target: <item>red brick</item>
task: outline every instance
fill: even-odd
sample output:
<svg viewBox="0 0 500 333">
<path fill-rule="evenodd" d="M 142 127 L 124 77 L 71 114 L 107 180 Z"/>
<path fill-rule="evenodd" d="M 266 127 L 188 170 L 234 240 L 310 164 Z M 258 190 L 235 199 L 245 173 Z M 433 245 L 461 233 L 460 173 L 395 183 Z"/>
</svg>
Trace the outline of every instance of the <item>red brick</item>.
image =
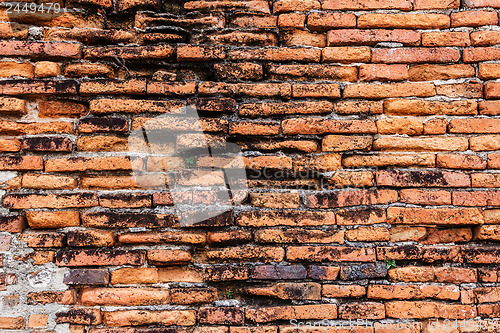
<svg viewBox="0 0 500 333">
<path fill-rule="evenodd" d="M 460 6 L 460 1 L 456 0 L 451 1 L 445 0 L 436 1 L 434 0 L 415 0 L 413 10 L 435 9 L 458 9 Z"/>
<path fill-rule="evenodd" d="M 235 49 L 227 51 L 227 59 L 233 61 L 248 61 L 253 60 L 274 61 L 278 62 L 283 61 L 318 62 L 320 61 L 321 51 L 317 49 L 307 48 L 285 48 L 265 49 Z"/>
<path fill-rule="evenodd" d="M 296 30 L 285 30 L 280 33 L 280 44 L 284 46 L 291 46 L 289 47 L 297 46 L 326 47 L 326 35 L 321 33 L 313 33 L 298 29 Z"/>
<path fill-rule="evenodd" d="M 428 167 L 435 167 L 435 155 L 431 154 L 404 154 L 382 153 L 374 155 L 354 155 L 343 158 L 342 164 L 347 167 L 370 167 L 368 166 L 377 167 L 394 166 L 407 167 L 413 166 Z"/>
<path fill-rule="evenodd" d="M 396 29 L 392 30 L 378 29 L 336 29 L 334 30 L 330 30 L 327 35 L 329 46 L 338 45 L 374 45 L 381 42 L 392 42 L 401 43 L 405 45 L 409 45 L 416 46 L 420 44 L 421 37 L 419 32 L 411 30 Z"/>
<path fill-rule="evenodd" d="M 144 262 L 144 252 L 139 250 L 119 250 L 97 249 L 93 249 L 89 250 L 66 250 L 58 252 L 56 258 L 56 265 L 64 267 L 91 266 L 101 266 L 142 265 Z"/>
<path fill-rule="evenodd" d="M 377 121 L 378 134 L 384 134 L 388 135 L 392 134 L 411 135 L 421 135 L 423 132 L 423 125 L 422 121 L 418 119 L 404 118 L 388 118 L 384 119 L 378 120 Z"/>
<path fill-rule="evenodd" d="M 450 137 L 428 136 L 430 137 L 414 138 L 386 137 L 381 137 L 375 140 L 373 144 L 373 150 L 398 151 L 464 151 L 468 149 L 469 145 L 468 139 L 464 137 Z"/>
<path fill-rule="evenodd" d="M 81 95 L 87 95 L 110 94 L 146 94 L 146 81 L 139 79 L 121 80 L 99 79 L 100 80 L 86 81 L 81 82 L 79 91 Z"/>
<path fill-rule="evenodd" d="M 408 0 L 400 0 L 396 1 L 384 0 L 371 0 L 367 1 L 355 0 L 344 0 L 340 1 L 334 0 L 325 0 L 322 4 L 322 10 L 363 10 L 386 9 L 393 9 L 408 10 L 412 10 L 412 3 Z"/>
<path fill-rule="evenodd" d="M 478 62 L 482 61 L 497 60 L 500 56 L 500 48 L 494 47 L 476 47 L 474 48 L 468 48 L 463 50 L 463 61 L 467 63 Z"/>
<path fill-rule="evenodd" d="M 356 98 L 379 99 L 399 97 L 428 97 L 436 95 L 435 85 L 431 83 L 389 83 L 387 84 L 352 84 L 345 87 L 343 97 L 346 98 Z"/>
<path fill-rule="evenodd" d="M 296 246 L 292 247 L 288 247 L 286 257 L 288 261 L 300 261 L 304 260 L 312 262 L 334 261 L 341 262 L 347 261 L 350 262 L 375 262 L 376 258 L 374 249 L 368 248 L 337 247 L 333 246 L 320 246 L 316 247 L 308 246 Z"/>
<path fill-rule="evenodd" d="M 339 312 L 340 318 L 345 319 L 385 319 L 385 308 L 383 303 L 367 302 L 362 303 L 354 303 L 344 304 L 339 307 Z"/>
<path fill-rule="evenodd" d="M 356 28 L 356 16 L 351 13 L 339 13 L 317 12 L 313 12 L 308 14 L 307 19 L 307 25 L 308 29 L 315 31 L 321 31 L 330 30 L 333 28 Z"/>
<path fill-rule="evenodd" d="M 284 12 L 297 11 L 304 11 L 317 10 L 321 8 L 321 3 L 317 0 L 300 0 L 296 1 L 292 0 L 279 0 L 273 3 L 273 14 Z"/>
<path fill-rule="evenodd" d="M 281 27 L 288 27 L 300 29 L 304 29 L 306 17 L 306 15 L 302 13 L 285 13 L 287 14 L 283 14 L 279 15 L 278 20 L 278 26 Z"/>
<path fill-rule="evenodd" d="M 338 285 L 324 284 L 323 287 L 322 294 L 324 297 L 341 298 L 352 298 L 361 297 L 366 294 L 366 289 L 364 286 L 352 285 Z"/>
<path fill-rule="evenodd" d="M 375 114 L 379 114 L 383 113 L 383 101 L 343 101 L 334 104 L 334 108 L 336 113 L 345 115 L 360 114 L 365 114 L 370 115 Z"/>
<path fill-rule="evenodd" d="M 387 317 L 396 318 L 413 318 L 417 319 L 432 318 L 461 319 L 475 318 L 477 314 L 475 306 L 455 304 L 448 304 L 428 301 L 424 302 L 396 301 L 386 303 L 386 311 Z"/>
<path fill-rule="evenodd" d="M 306 199 L 307 201 L 307 206 L 311 208 L 333 208 L 353 206 L 364 205 L 382 204 L 391 203 L 397 201 L 397 192 L 390 190 L 351 190 L 347 191 L 344 191 L 326 194 L 309 195 Z"/>
<path fill-rule="evenodd" d="M 330 62 L 341 63 L 351 63 L 366 62 L 370 62 L 371 57 L 371 53 L 369 47 L 327 47 L 322 50 L 322 62 L 326 63 Z"/>
<path fill-rule="evenodd" d="M 79 213 L 76 211 L 27 211 L 26 214 L 26 218 L 31 228 L 36 229 L 49 229 L 75 226 L 79 226 L 80 222 Z"/>
<path fill-rule="evenodd" d="M 395 28 L 402 29 L 400 28 L 419 29 L 441 29 L 450 27 L 450 19 L 448 15 L 442 14 L 363 14 L 358 17 L 357 24 L 357 28 Z"/>
<path fill-rule="evenodd" d="M 432 298 L 448 300 L 458 300 L 460 296 L 460 288 L 457 286 L 447 286 L 425 285 L 369 285 L 367 294 L 368 298 L 379 299 L 419 299 Z"/>
<path fill-rule="evenodd" d="M 220 60 L 225 58 L 224 48 L 219 46 L 206 46 L 186 45 L 182 45 L 177 47 L 177 62 L 190 61 L 201 61 Z"/>
<path fill-rule="evenodd" d="M 243 83 L 239 84 L 208 82 L 201 82 L 198 86 L 198 92 L 202 95 L 219 95 L 219 94 L 235 96 L 264 97 L 289 97 L 291 94 L 291 85 L 283 83 L 263 83 L 247 84 Z"/>
<path fill-rule="evenodd" d="M 304 212 L 289 210 L 284 211 L 254 211 L 242 212 L 238 215 L 237 224 L 241 226 L 252 226 L 256 227 L 275 226 L 308 226 L 331 225 L 335 224 L 335 216 L 333 213 L 323 212 L 310 212 L 304 211 Z M 300 213 L 301 218 L 297 219 Z"/>
<path fill-rule="evenodd" d="M 487 7 L 500 8 L 500 3 L 497 1 L 499 0 L 466 0 L 465 2 L 465 6 L 474 8 L 479 7 Z"/>
<path fill-rule="evenodd" d="M 3 200 L 4 206 L 14 209 L 47 208 L 61 208 L 84 207 L 91 207 L 97 205 L 97 196 L 92 193 L 85 192 L 83 193 L 59 194 L 39 194 L 21 193 L 4 195 Z"/>
<path fill-rule="evenodd" d="M 451 205 L 451 193 L 447 191 L 441 190 L 430 190 L 410 189 L 400 190 L 400 201 L 406 203 L 421 205 Z"/>
<path fill-rule="evenodd" d="M 444 46 L 470 46 L 471 42 L 468 32 L 431 32 L 427 33 L 422 33 L 422 46 L 431 46 L 435 47 Z"/>
<path fill-rule="evenodd" d="M 193 326 L 196 321 L 196 312 L 192 310 L 162 310 L 158 311 L 144 310 L 125 310 L 121 311 L 103 312 L 103 321 L 104 325 L 112 327 L 136 326 L 147 325 L 153 325 L 170 326 L 174 325 L 185 326 Z"/>
<path fill-rule="evenodd" d="M 446 133 L 448 124 L 446 119 L 434 118 L 436 119 L 431 119 L 424 123 L 424 134 L 431 134 L 429 135 L 436 134 L 444 134 Z"/>
<path fill-rule="evenodd" d="M 127 60 L 163 59 L 168 59 L 173 55 L 174 49 L 169 45 L 152 45 L 150 46 L 123 46 L 117 47 L 113 46 L 107 47 L 92 47 L 84 49 L 83 53 L 85 59 L 113 59 L 117 58 Z"/>
<path fill-rule="evenodd" d="M 395 224 L 408 224 L 423 225 L 428 224 L 435 225 L 480 224 L 485 223 L 480 209 L 474 208 L 433 208 L 429 209 L 421 208 L 413 208 L 391 207 L 387 210 L 388 223 Z"/>
<path fill-rule="evenodd" d="M 416 65 L 410 66 L 409 71 L 409 80 L 414 81 L 445 80 L 471 77 L 475 77 L 475 69 L 470 65 L 464 64 L 442 65 L 437 65 L 423 64 L 421 65 Z"/>
<path fill-rule="evenodd" d="M 487 161 L 482 159 L 478 156 L 473 155 L 451 154 L 438 154 L 436 162 L 438 167 L 444 168 L 459 169 L 486 169 Z"/>
<path fill-rule="evenodd" d="M 284 116 L 290 114 L 327 114 L 333 112 L 333 105 L 329 102 L 323 101 L 325 102 L 300 102 L 278 103 L 262 103 L 242 104 L 239 108 L 239 115 L 243 117 L 255 117 L 278 116 Z"/>
<path fill-rule="evenodd" d="M 376 126 L 374 122 L 370 120 L 335 120 L 325 119 L 303 118 L 293 118 L 282 121 L 283 134 L 289 135 L 306 134 L 317 134 L 340 133 L 350 133 L 369 134 L 376 133 Z"/>
<path fill-rule="evenodd" d="M 365 65 L 361 65 L 359 72 L 359 81 L 401 81 L 408 80 L 408 67 L 405 65 L 388 65 L 380 64 L 382 65 L 374 64 L 369 64 Z"/>
<path fill-rule="evenodd" d="M 470 149 L 474 151 L 483 151 L 498 150 L 500 146 L 500 136 L 498 135 L 484 135 L 482 136 L 477 136 L 471 137 L 470 142 Z"/>
<path fill-rule="evenodd" d="M 0 42 L 0 55 L 5 56 L 16 56 L 38 58 L 48 59 L 53 58 L 73 58 L 77 59 L 81 57 L 81 45 L 76 43 L 52 42 L 21 41 L 13 41 L 4 41 Z"/>
<path fill-rule="evenodd" d="M 341 96 L 340 86 L 335 83 L 321 83 L 317 84 L 296 84 L 292 85 L 292 97 L 319 97 L 336 98 L 340 98 Z"/>
<path fill-rule="evenodd" d="M 460 58 L 460 53 L 458 50 L 449 48 L 394 48 L 392 49 L 374 49 L 372 53 L 372 62 L 377 63 L 442 63 L 457 62 Z"/>
<path fill-rule="evenodd" d="M 306 81 L 315 81 L 319 80 L 323 81 L 335 79 L 337 80 L 353 82 L 357 81 L 358 71 L 356 67 L 350 66 L 315 64 L 299 65 L 291 64 L 289 65 L 268 65 L 267 70 L 270 79 Z"/>
<path fill-rule="evenodd" d="M 0 328 L 3 329 L 13 330 L 14 329 L 24 329 L 26 325 L 26 321 L 24 317 L 0 317 Z"/>
<path fill-rule="evenodd" d="M 451 26 L 454 27 L 467 26 L 474 27 L 486 25 L 496 25 L 498 22 L 498 14 L 494 11 L 484 11 L 479 10 L 475 11 L 463 11 L 450 14 L 451 20 Z"/>
</svg>

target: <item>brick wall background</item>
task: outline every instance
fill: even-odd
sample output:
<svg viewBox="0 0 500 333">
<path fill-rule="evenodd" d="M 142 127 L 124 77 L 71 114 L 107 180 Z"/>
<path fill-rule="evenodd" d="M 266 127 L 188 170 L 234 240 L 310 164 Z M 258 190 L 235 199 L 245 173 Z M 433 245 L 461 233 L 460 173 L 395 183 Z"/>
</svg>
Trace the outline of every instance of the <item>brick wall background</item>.
<svg viewBox="0 0 500 333">
<path fill-rule="evenodd" d="M 0 226 L 0 331 L 5 332 L 138 333 L 302 333 L 322 332 L 308 327 L 297 328 L 290 320 L 306 321 L 327 319 L 336 324 L 367 318 L 366 327 L 330 329 L 326 332 L 499 332 L 493 322 L 482 321 L 482 327 L 435 328 L 435 320 L 492 319 L 500 316 L 500 209 L 500 153 L 500 63 L 499 0 L 212 0 L 208 1 L 112 0 L 67 0 L 62 13 L 44 13 L 0 7 L 0 131 L 1 207 Z M 248 170 L 250 193 L 234 210 L 190 228 L 179 226 L 168 190 L 141 188 L 131 172 L 127 135 L 149 119 L 188 105 L 197 105 L 208 140 L 240 144 Z M 407 329 L 383 328 L 373 323 L 405 323 L 415 326 Z M 153 171 L 158 165 L 145 157 L 143 166 Z M 188 147 L 198 139 L 187 135 L 183 144 Z"/>
</svg>

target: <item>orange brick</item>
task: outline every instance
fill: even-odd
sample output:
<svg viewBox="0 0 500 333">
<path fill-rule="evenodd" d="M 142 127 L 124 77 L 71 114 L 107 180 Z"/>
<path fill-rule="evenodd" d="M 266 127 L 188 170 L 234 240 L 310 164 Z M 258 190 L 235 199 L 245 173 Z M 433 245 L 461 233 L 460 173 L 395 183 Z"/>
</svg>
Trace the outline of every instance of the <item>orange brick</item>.
<svg viewBox="0 0 500 333">
<path fill-rule="evenodd" d="M 408 80 L 408 67 L 405 65 L 401 65 L 368 64 L 360 66 L 359 75 L 359 81 L 401 81 Z"/>
<path fill-rule="evenodd" d="M 352 84 L 345 87 L 343 97 L 346 98 L 356 98 L 379 99 L 399 97 L 428 97 L 436 95 L 435 85 L 431 83 L 389 83 L 387 84 Z"/>
<path fill-rule="evenodd" d="M 333 28 L 356 28 L 356 15 L 349 13 L 339 13 L 317 12 L 313 12 L 308 14 L 307 19 L 307 25 L 308 29 L 318 31 L 330 30 Z"/>
<path fill-rule="evenodd" d="M 322 50 L 322 61 L 325 62 L 350 63 L 359 62 L 370 62 L 371 57 L 371 53 L 369 48 L 365 47 L 359 47 L 355 48 L 353 47 L 327 47 Z"/>
<path fill-rule="evenodd" d="M 391 49 L 374 49 L 372 53 L 372 62 L 377 63 L 444 63 L 457 62 L 461 56 L 458 50 L 450 48 L 395 48 Z"/>
<path fill-rule="evenodd" d="M 486 25 L 496 25 L 498 22 L 498 14 L 494 11 L 486 11 L 479 10 L 475 11 L 463 11 L 450 14 L 451 20 L 451 26 L 454 27 L 467 26 L 474 27 Z"/>
<path fill-rule="evenodd" d="M 427 33 L 422 33 L 422 46 L 431 46 L 435 47 L 442 46 L 469 46 L 471 43 L 471 39 L 468 32 L 431 32 Z M 474 46 L 474 38 L 472 42 Z"/>
<path fill-rule="evenodd" d="M 456 9 L 460 7 L 460 1 L 456 0 L 451 1 L 443 0 L 438 1 L 432 0 L 415 0 L 414 5 L 414 10 L 436 9 L 452 9 L 452 8 Z"/>
<path fill-rule="evenodd" d="M 300 29 L 304 29 L 306 17 L 305 14 L 299 13 L 285 13 L 287 14 L 283 14 L 279 15 L 278 20 L 278 26 L 281 27 L 290 27 Z"/>
<path fill-rule="evenodd" d="M 401 43 L 405 45 L 409 45 L 416 46 L 420 44 L 421 36 L 419 32 L 411 30 L 396 29 L 392 30 L 378 29 L 336 29 L 334 30 L 330 30 L 327 35 L 329 46 L 340 45 L 374 45 L 381 42 L 392 42 Z"/>
<path fill-rule="evenodd" d="M 399 0 L 395 1 L 385 0 L 371 0 L 367 1 L 359 0 L 344 0 L 340 1 L 334 0 L 325 0 L 322 4 L 322 10 L 363 10 L 386 9 L 393 9 L 408 10 L 412 10 L 412 3 L 408 0 Z"/>
<path fill-rule="evenodd" d="M 414 81 L 445 80 L 471 77 L 475 77 L 475 69 L 470 65 L 464 64 L 442 65 L 434 65 L 425 64 L 421 65 L 416 65 L 410 66 L 409 71 L 409 80 Z"/>
<path fill-rule="evenodd" d="M 386 302 L 386 312 L 388 317 L 397 318 L 413 318 L 417 319 L 432 318 L 461 319 L 475 318 L 477 314 L 475 306 L 455 304 L 448 304 L 436 302 L 420 302 L 400 301 Z"/>
<path fill-rule="evenodd" d="M 406 28 L 413 29 L 441 29 L 450 27 L 450 18 L 448 15 L 440 14 L 363 14 L 358 17 L 357 26 L 359 28 L 395 28 L 402 29 Z"/>
</svg>

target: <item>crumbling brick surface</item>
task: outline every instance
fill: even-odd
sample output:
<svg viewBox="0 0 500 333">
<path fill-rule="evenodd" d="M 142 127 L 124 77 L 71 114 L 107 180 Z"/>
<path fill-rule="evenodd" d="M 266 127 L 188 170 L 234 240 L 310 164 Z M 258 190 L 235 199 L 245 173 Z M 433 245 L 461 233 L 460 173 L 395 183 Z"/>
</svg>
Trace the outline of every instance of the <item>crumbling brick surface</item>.
<svg viewBox="0 0 500 333">
<path fill-rule="evenodd" d="M 320 321 L 332 332 L 499 332 L 492 319 L 500 317 L 500 173 L 500 63 L 499 0 L 74 0 L 56 3 L 61 12 L 41 13 L 43 0 L 0 8 L 0 195 L 0 331 L 94 333 L 313 333 L 319 329 L 304 323 Z M 186 167 L 187 160 L 150 158 L 133 159 L 128 153 L 131 148 L 130 133 L 148 123 L 157 131 L 176 131 L 182 123 L 155 121 L 157 116 L 179 113 L 188 105 L 196 106 L 204 134 L 181 134 L 173 146 L 154 142 L 159 152 L 203 147 L 205 141 L 215 148 L 233 142 L 241 148 L 247 173 L 248 194 L 230 210 L 191 226 L 182 225 L 175 210 L 176 200 L 155 171 Z M 205 177 L 193 170 L 179 174 L 176 182 L 201 188 L 186 195 L 186 202 L 211 205 L 221 194 L 202 188 L 226 181 L 217 172 Z M 211 166 L 219 161 L 205 157 L 189 160 L 189 164 Z M 146 172 L 140 178 L 133 171 L 138 167 Z"/>
</svg>

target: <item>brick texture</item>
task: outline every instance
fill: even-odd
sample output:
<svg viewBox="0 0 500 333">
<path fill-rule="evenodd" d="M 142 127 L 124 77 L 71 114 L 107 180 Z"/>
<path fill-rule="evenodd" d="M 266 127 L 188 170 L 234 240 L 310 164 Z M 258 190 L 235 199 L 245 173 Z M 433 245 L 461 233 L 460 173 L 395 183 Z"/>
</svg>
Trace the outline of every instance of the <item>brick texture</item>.
<svg viewBox="0 0 500 333">
<path fill-rule="evenodd" d="M 40 13 L 42 0 L 0 11 L 0 332 L 139 333 L 317 333 L 320 326 L 291 325 L 295 322 L 329 321 L 327 332 L 363 333 L 498 332 L 479 320 L 500 317 L 500 119 L 500 0 L 81 0 L 57 1 L 62 13 Z M 223 213 L 185 227 L 179 207 L 187 207 L 189 216 L 197 206 L 220 202 L 223 193 L 215 189 L 229 181 L 222 172 L 192 170 L 196 167 L 234 167 L 231 154 L 184 158 L 182 153 L 208 147 L 214 152 L 235 144 L 241 148 L 249 191 L 235 194 Z M 129 134 L 142 129 L 162 134 L 182 131 L 172 143 L 149 140 L 142 146 Z M 168 118 L 184 114 L 195 105 L 204 133 L 190 133 L 199 123 Z M 196 190 L 176 192 L 171 185 L 194 185 Z M 461 323 L 453 320 L 476 319 L 476 323 Z M 401 324 L 397 329 L 383 326 L 388 323 Z M 356 327 L 340 327 L 351 320 Z"/>
</svg>

